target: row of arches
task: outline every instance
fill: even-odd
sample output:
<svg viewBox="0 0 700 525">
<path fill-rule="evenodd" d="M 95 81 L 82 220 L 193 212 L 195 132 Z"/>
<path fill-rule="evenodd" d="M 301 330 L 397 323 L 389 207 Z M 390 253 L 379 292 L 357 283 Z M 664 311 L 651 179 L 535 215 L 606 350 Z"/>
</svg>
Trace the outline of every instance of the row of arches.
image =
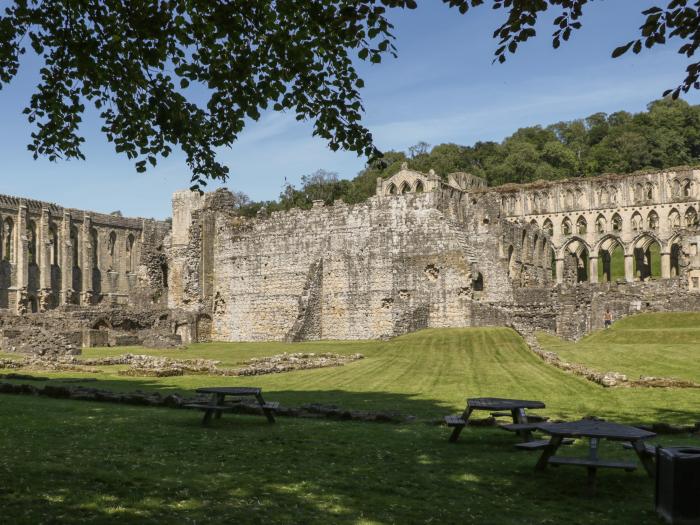
<svg viewBox="0 0 700 525">
<path fill-rule="evenodd" d="M 408 181 L 404 181 L 398 186 L 392 182 L 389 185 L 388 190 L 388 194 L 393 195 L 403 194 L 410 193 L 422 193 L 424 190 L 424 183 L 419 179 L 412 184 Z"/>
<path fill-rule="evenodd" d="M 607 235 L 593 246 L 589 246 L 583 238 L 575 237 L 568 240 L 560 249 L 556 258 L 556 276 L 558 282 L 607 282 L 623 279 L 629 282 L 661 278 L 672 278 L 680 275 L 682 264 L 682 253 L 679 235 L 664 243 L 647 232 L 639 235 L 631 242 L 625 243 L 617 236 Z"/>
<path fill-rule="evenodd" d="M 693 206 L 689 206 L 683 215 L 674 207 L 667 215 L 669 229 L 687 228 L 693 228 L 699 226 L 699 218 L 698 213 Z M 630 218 L 630 228 L 632 232 L 651 231 L 658 232 L 660 227 L 660 216 L 655 210 L 651 210 L 644 216 L 639 211 L 635 211 Z M 594 226 L 596 234 L 617 233 L 623 231 L 624 220 L 619 213 L 614 213 L 609 221 L 603 214 L 599 214 L 595 220 Z M 569 217 L 563 218 L 560 225 L 561 236 L 586 235 L 589 231 L 588 220 L 581 214 L 574 224 Z M 554 225 L 551 219 L 547 218 L 542 224 L 541 228 L 551 236 L 554 236 Z M 538 225 L 538 220 L 532 219 L 531 224 Z"/>
</svg>

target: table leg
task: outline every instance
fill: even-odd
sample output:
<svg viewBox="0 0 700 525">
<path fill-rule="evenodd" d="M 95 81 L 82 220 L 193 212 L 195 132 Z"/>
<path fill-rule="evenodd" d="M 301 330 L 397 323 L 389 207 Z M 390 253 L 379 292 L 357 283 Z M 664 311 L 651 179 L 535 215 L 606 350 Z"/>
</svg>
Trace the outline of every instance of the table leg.
<svg viewBox="0 0 700 525">
<path fill-rule="evenodd" d="M 636 440 L 632 442 L 633 447 L 646 471 L 649 477 L 655 477 L 655 472 L 656 466 L 654 460 L 652 456 L 648 454 L 642 440 Z"/>
<path fill-rule="evenodd" d="M 587 484 L 588 490 L 591 495 L 595 494 L 596 488 L 596 479 L 597 467 L 587 467 Z"/>
<path fill-rule="evenodd" d="M 562 442 L 563 438 L 560 436 L 552 436 L 548 444 L 544 449 L 535 467 L 536 470 L 545 470 L 548 464 L 549 458 L 555 455 L 558 449 Z"/>
<path fill-rule="evenodd" d="M 263 398 L 261 394 L 258 394 L 255 396 L 265 415 L 266 416 L 269 423 L 275 423 L 275 419 L 272 411 L 264 407 L 265 403 Z"/>
<path fill-rule="evenodd" d="M 219 406 L 224 404 L 225 396 L 222 394 L 215 394 L 212 400 L 215 405 Z M 215 416 L 216 419 L 220 419 L 223 411 L 219 410 L 220 411 L 216 411 Z"/>
<path fill-rule="evenodd" d="M 204 426 L 208 426 L 211 420 L 211 418 L 215 411 L 212 409 L 207 409 L 204 414 L 202 424 Z"/>
<path fill-rule="evenodd" d="M 521 408 L 511 410 L 512 418 L 514 424 L 524 424 L 528 423 L 527 415 L 526 414 L 525 409 Z M 530 430 L 521 430 L 516 432 L 523 442 L 527 442 L 532 441 L 532 434 Z"/>
<path fill-rule="evenodd" d="M 458 439 L 464 427 L 468 425 L 469 419 L 474 409 L 468 406 L 463 413 L 462 418 L 465 422 L 465 426 L 455 426 L 449 438 L 449 442 L 456 442 Z"/>
</svg>

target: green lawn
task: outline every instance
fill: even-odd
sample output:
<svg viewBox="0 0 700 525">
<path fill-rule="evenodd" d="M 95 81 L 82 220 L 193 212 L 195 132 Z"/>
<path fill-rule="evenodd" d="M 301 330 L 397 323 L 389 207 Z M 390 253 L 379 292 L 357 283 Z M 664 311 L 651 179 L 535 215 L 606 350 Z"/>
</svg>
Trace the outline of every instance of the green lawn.
<svg viewBox="0 0 700 525">
<path fill-rule="evenodd" d="M 642 376 L 659 376 L 690 380 L 700 383 L 700 313 L 660 313 L 635 315 L 613 323 L 610 329 L 597 331 L 574 344 L 544 333 L 538 335 L 540 342 L 546 350 L 556 351 L 563 360 L 585 364 L 600 371 L 618 371 L 626 374 L 631 378 Z"/>
<path fill-rule="evenodd" d="M 263 387 L 267 399 L 292 406 L 307 402 L 322 402 L 350 408 L 399 411 L 418 416 L 418 421 L 399 425 L 282 418 L 272 427 L 259 417 L 226 416 L 206 430 L 199 425 L 200 414 L 182 410 L 146 408 L 21 396 L 0 395 L 0 506 L 6 523 L 261 523 L 342 523 L 365 524 L 416 523 L 636 523 L 661 523 L 652 515 L 653 483 L 641 472 L 601 471 L 597 497 L 585 496 L 584 470 L 564 467 L 535 475 L 533 468 L 537 454 L 513 450 L 514 436 L 498 429 L 468 427 L 457 444 L 447 444 L 448 429 L 427 423 L 445 414 L 462 410 L 467 396 L 501 396 L 541 399 L 548 404 L 543 413 L 556 418 L 574 418 L 590 414 L 625 422 L 648 421 L 693 422 L 699 419 L 700 391 L 691 389 L 605 389 L 545 364 L 528 350 L 514 331 L 503 328 L 426 330 L 387 341 L 192 345 L 188 350 L 151 351 L 131 349 L 140 353 L 220 359 L 230 367 L 252 356 L 297 351 L 362 352 L 367 358 L 342 367 L 245 378 L 193 376 L 158 378 L 120 377 L 106 367 L 89 386 L 124 390 L 145 389 L 188 392 L 200 385 L 255 385 Z M 632 458 L 617 445 L 604 445 L 604 456 Z M 696 437 L 661 437 L 662 443 L 697 443 Z M 125 349 L 92 349 L 88 355 L 120 353 Z M 88 375 L 71 372 L 37 375 L 83 378 Z M 581 443 L 565 453 L 585 454 Z"/>
</svg>

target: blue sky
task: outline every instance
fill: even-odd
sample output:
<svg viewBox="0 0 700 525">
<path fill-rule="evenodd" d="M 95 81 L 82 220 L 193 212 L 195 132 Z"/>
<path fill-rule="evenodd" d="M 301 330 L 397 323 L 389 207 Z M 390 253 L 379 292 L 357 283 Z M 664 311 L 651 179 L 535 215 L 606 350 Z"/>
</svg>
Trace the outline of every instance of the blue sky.
<svg viewBox="0 0 700 525">
<path fill-rule="evenodd" d="M 527 43 L 503 65 L 491 64 L 496 43 L 490 36 L 504 14 L 481 7 L 463 16 L 436 0 L 425 0 L 416 11 L 396 11 L 391 15 L 397 37 L 398 59 L 387 58 L 381 65 L 360 64 L 360 73 L 367 83 L 363 93 L 366 112 L 364 123 L 372 132 L 380 149 L 405 149 L 421 140 L 433 145 L 448 141 L 468 145 L 480 140 L 501 140 L 519 127 L 574 119 L 601 111 L 640 111 L 666 89 L 682 81 L 686 62 L 671 45 L 614 60 L 609 57 L 613 48 L 635 37 L 643 18 L 639 12 L 655 3 L 636 0 L 611 0 L 593 3 L 586 9 L 582 30 L 574 34 L 571 41 L 555 52 L 550 45 L 551 24 L 543 20 L 538 29 L 538 38 Z M 136 174 L 132 164 L 99 134 L 99 121 L 89 114 L 84 127 L 86 161 L 52 162 L 42 159 L 34 161 L 26 148 L 32 130 L 21 113 L 37 80 L 37 64 L 29 59 L 14 82 L 0 93 L 0 156 L 3 160 L 0 192 L 56 202 L 65 206 L 108 212 L 120 209 L 125 215 L 162 218 L 170 215 L 171 192 L 188 186 L 189 174 L 181 154 L 172 156 L 145 174 Z M 297 122 L 292 115 L 270 112 L 246 128 L 233 148 L 221 150 L 220 159 L 230 167 L 232 176 L 225 187 L 246 192 L 253 200 L 276 198 L 285 179 L 294 183 L 303 175 L 321 168 L 339 173 L 341 177 L 352 178 L 364 166 L 364 160 L 349 152 L 332 153 L 321 140 L 311 137 L 311 125 Z M 700 103 L 700 93 L 692 93 L 684 97 L 692 104 Z"/>
</svg>

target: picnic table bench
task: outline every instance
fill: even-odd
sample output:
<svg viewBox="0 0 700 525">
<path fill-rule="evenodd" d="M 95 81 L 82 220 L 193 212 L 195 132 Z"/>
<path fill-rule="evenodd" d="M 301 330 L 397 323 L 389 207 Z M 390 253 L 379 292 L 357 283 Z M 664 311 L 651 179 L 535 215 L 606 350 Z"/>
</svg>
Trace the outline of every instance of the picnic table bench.
<svg viewBox="0 0 700 525">
<path fill-rule="evenodd" d="M 493 417 L 510 416 L 513 423 L 500 426 L 506 430 L 515 432 L 522 438 L 522 443 L 518 443 L 516 447 L 524 449 L 531 449 L 543 447 L 547 444 L 546 440 L 535 440 L 531 433 L 544 418 L 536 416 L 537 421 L 531 421 L 525 410 L 545 408 L 545 404 L 540 401 L 497 398 L 469 398 L 464 412 L 460 415 L 445 416 L 444 420 L 447 426 L 453 428 L 449 441 L 456 442 L 461 432 L 468 423 L 472 413 L 476 410 L 489 411 Z"/>
<path fill-rule="evenodd" d="M 204 426 L 208 425 L 213 417 L 219 419 L 223 412 L 235 410 L 236 405 L 224 402 L 227 396 L 238 397 L 254 397 L 267 419 L 269 423 L 275 423 L 274 413 L 279 407 L 279 402 L 265 402 L 262 395 L 262 389 L 257 387 L 209 387 L 196 389 L 197 394 L 211 394 L 210 403 L 190 403 L 183 406 L 189 408 L 198 409 L 204 411 L 204 416 L 202 422 Z"/>
<path fill-rule="evenodd" d="M 654 465 L 649 446 L 645 444 L 643 440 L 653 437 L 657 434 L 633 427 L 605 421 L 585 419 L 580 421 L 559 423 L 542 423 L 538 425 L 538 429 L 551 435 L 550 441 L 543 451 L 535 467 L 536 470 L 545 470 L 547 466 L 572 465 L 585 467 L 587 471 L 588 486 L 594 491 L 597 469 L 603 468 L 623 469 L 627 471 L 634 471 L 638 465 L 634 462 L 602 459 L 598 455 L 599 443 L 601 439 L 607 439 L 613 441 L 621 441 L 636 452 L 648 475 L 653 478 L 654 472 Z M 556 456 L 556 453 L 564 438 L 585 438 L 589 438 L 589 452 L 587 457 L 568 457 Z"/>
</svg>

